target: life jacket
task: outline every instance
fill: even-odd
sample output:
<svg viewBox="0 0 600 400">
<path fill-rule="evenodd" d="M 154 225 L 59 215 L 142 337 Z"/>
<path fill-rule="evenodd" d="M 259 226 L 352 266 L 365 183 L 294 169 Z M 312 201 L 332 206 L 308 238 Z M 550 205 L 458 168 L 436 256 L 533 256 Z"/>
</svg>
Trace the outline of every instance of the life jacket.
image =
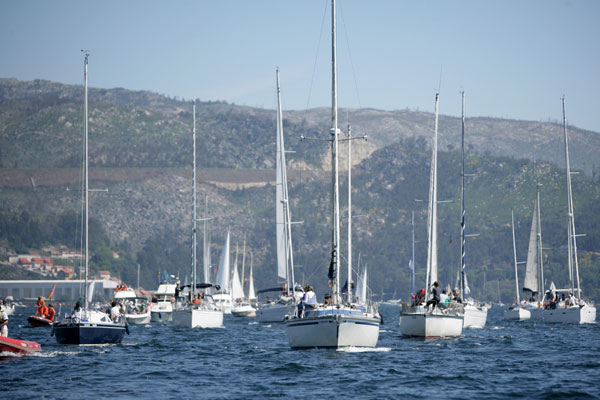
<svg viewBox="0 0 600 400">
<path fill-rule="evenodd" d="M 54 309 L 55 308 L 48 308 L 47 317 L 48 320 L 53 321 L 56 313 Z"/>
<path fill-rule="evenodd" d="M 38 308 L 38 314 L 45 318 L 48 313 L 48 307 L 47 307 L 44 305 L 42 305 L 42 306 Z"/>
<path fill-rule="evenodd" d="M 202 302 L 202 300 L 200 299 L 194 299 L 192 302 L 192 303 L 197 304 Z"/>
</svg>

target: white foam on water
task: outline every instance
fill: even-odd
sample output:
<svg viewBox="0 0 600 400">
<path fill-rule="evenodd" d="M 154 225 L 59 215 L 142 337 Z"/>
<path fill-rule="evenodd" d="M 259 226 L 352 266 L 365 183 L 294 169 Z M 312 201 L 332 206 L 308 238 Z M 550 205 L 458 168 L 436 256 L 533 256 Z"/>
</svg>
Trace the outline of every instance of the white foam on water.
<svg viewBox="0 0 600 400">
<path fill-rule="evenodd" d="M 255 325 L 259 324 L 259 323 L 255 321 L 253 322 L 249 322 L 248 325 Z"/>
<path fill-rule="evenodd" d="M 391 348 L 387 347 L 378 347 L 380 348 L 374 347 L 375 348 L 367 347 L 362 347 L 348 346 L 350 347 L 346 347 L 337 349 L 337 351 L 342 352 L 354 353 L 371 352 L 387 352 L 391 351 Z"/>
</svg>

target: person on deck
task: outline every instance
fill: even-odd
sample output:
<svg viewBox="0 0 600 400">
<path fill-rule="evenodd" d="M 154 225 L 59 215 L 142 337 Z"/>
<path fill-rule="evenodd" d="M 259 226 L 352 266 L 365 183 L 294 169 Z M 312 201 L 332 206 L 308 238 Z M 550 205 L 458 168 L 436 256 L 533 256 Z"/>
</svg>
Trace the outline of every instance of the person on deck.
<svg viewBox="0 0 600 400">
<path fill-rule="evenodd" d="M 54 309 L 52 304 L 49 304 L 48 309 L 48 311 L 46 315 L 46 319 L 51 320 L 49 321 L 54 321 L 54 320 L 56 313 L 55 309 Z"/>
<path fill-rule="evenodd" d="M 81 303 L 78 301 L 77 301 L 74 307 L 74 309 L 71 315 L 71 318 L 77 320 L 75 321 L 80 321 L 82 318 L 82 314 Z"/>
<path fill-rule="evenodd" d="M 317 304 L 316 294 L 315 293 L 312 286 L 308 285 L 304 289 L 304 294 L 302 300 L 298 304 L 298 315 L 302 318 L 304 315 L 304 309 L 311 309 L 316 308 Z"/>
<path fill-rule="evenodd" d="M 8 316 L 7 312 L 3 309 L 0 314 L 0 336 L 5 337 L 9 336 L 8 335 Z M 2 305 L 4 301 L 0 300 L 0 305 Z"/>
<path fill-rule="evenodd" d="M 114 321 L 118 321 L 120 318 L 121 314 L 119 305 L 113 300 L 111 303 L 110 318 Z"/>
<path fill-rule="evenodd" d="M 432 305 L 431 313 L 439 303 L 440 301 L 440 286 L 438 281 L 435 281 L 431 290 L 432 296 L 432 298 L 427 302 L 425 307 L 427 311 L 429 310 L 429 306 Z"/>
<path fill-rule="evenodd" d="M 45 306 L 45 302 L 41 296 L 39 296 L 37 301 L 36 304 L 37 308 L 36 313 L 36 315 L 41 315 L 39 316 L 45 317 L 45 316 L 47 312 L 47 307 Z"/>
</svg>

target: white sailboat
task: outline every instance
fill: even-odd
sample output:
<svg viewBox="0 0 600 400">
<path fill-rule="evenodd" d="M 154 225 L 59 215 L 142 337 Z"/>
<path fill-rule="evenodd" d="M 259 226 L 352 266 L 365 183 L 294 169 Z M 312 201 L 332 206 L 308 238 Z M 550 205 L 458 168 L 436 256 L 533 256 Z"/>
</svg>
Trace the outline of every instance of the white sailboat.
<svg viewBox="0 0 600 400">
<path fill-rule="evenodd" d="M 276 236 L 277 270 L 278 278 L 285 280 L 285 288 L 262 289 L 258 293 L 276 292 L 280 295 L 274 301 L 264 301 L 258 305 L 257 310 L 258 321 L 264 323 L 283 322 L 286 317 L 297 304 L 297 295 L 301 294 L 297 289 L 295 284 L 294 275 L 290 212 L 287 183 L 286 161 L 282 114 L 280 82 L 279 77 L 279 72 L 277 68 L 276 73 L 277 101 L 277 130 L 276 153 L 276 199 L 275 203 L 276 213 Z"/>
<path fill-rule="evenodd" d="M 375 347 L 378 341 L 380 320 L 374 313 L 367 309 L 362 309 L 352 305 L 352 279 L 351 264 L 348 264 L 348 278 L 347 303 L 343 301 L 340 292 L 339 246 L 340 240 L 339 172 L 338 163 L 338 147 L 339 139 L 337 97 L 336 29 L 336 2 L 332 0 L 332 125 L 331 129 L 332 171 L 332 237 L 331 258 L 328 276 L 332 283 L 332 304 L 320 304 L 313 308 L 306 308 L 302 314 L 296 314 L 286 321 L 286 327 L 289 344 L 292 349 L 323 347 L 337 348 L 350 346 L 365 347 Z"/>
<path fill-rule="evenodd" d="M 256 316 L 256 311 L 248 301 L 246 297 L 243 289 L 243 285 L 238 274 L 237 265 L 237 250 L 236 252 L 236 261 L 234 264 L 234 269 L 232 281 L 232 296 L 234 303 L 231 312 L 232 315 L 238 317 L 252 317 Z M 244 272 L 245 257 L 245 243 L 244 241 L 243 262 L 242 270 Z M 242 271 L 242 273 L 242 278 L 244 275 Z"/>
<path fill-rule="evenodd" d="M 208 288 L 212 286 L 206 282 L 200 285 L 197 284 L 197 242 L 196 238 L 197 226 L 197 220 L 196 209 L 197 205 L 196 192 L 196 135 L 195 102 L 193 108 L 193 193 L 192 200 L 193 204 L 192 211 L 192 279 L 189 302 L 182 308 L 175 311 L 172 318 L 175 325 L 180 327 L 191 328 L 201 327 L 202 328 L 214 328 L 223 326 L 223 311 L 217 307 L 211 295 L 205 294 L 203 298 L 196 298 L 196 288 Z"/>
<path fill-rule="evenodd" d="M 226 314 L 230 314 L 233 306 L 230 283 L 230 232 L 228 231 L 222 252 L 218 269 L 217 274 L 215 287 L 216 291 L 213 295 L 214 300 L 218 307 Z"/>
<path fill-rule="evenodd" d="M 445 308 L 435 307 L 431 312 L 427 312 L 423 304 L 414 304 L 401 310 L 399 318 L 400 330 L 403 336 L 427 338 L 451 337 L 460 336 L 462 332 L 464 316 L 461 311 L 455 308 Z M 437 247 L 437 159 L 438 115 L 439 93 L 435 95 L 435 109 L 434 132 L 432 148 L 432 156 L 430 180 L 428 214 L 428 250 L 426 280 L 426 288 L 429 289 L 438 278 Z M 431 294 L 427 289 L 425 301 L 429 300 Z"/>
<path fill-rule="evenodd" d="M 508 308 L 504 313 L 504 319 L 509 320 L 516 320 L 518 321 L 529 320 L 531 316 L 530 310 L 526 308 L 525 304 L 521 302 L 519 290 L 518 277 L 518 266 L 519 262 L 517 261 L 516 246 L 514 223 L 514 213 L 515 212 L 511 211 L 511 226 L 512 230 L 513 252 L 514 265 L 515 277 L 515 303 Z"/>
<path fill-rule="evenodd" d="M 59 344 L 75 344 L 79 345 L 96 344 L 113 344 L 121 342 L 128 328 L 124 317 L 114 320 L 106 313 L 88 308 L 93 296 L 93 290 L 88 290 L 89 256 L 89 180 L 88 127 L 88 54 L 86 52 L 84 62 L 84 138 L 85 152 L 83 169 L 84 175 L 83 189 L 84 199 L 84 212 L 85 268 L 85 283 L 84 306 L 83 311 L 79 310 L 71 316 L 64 319 L 53 325 L 52 332 Z"/>
<path fill-rule="evenodd" d="M 580 277 L 579 275 L 576 234 L 574 217 L 574 210 L 572 192 L 570 163 L 568 143 L 567 123 L 565 105 L 565 99 L 563 95 L 562 101 L 563 115 L 563 125 L 565 148 L 565 155 L 567 182 L 568 212 L 568 266 L 570 281 L 570 286 L 568 290 L 562 290 L 571 297 L 569 306 L 564 303 L 553 309 L 547 309 L 543 311 L 543 318 L 544 322 L 563 323 L 594 323 L 596 319 L 596 309 L 593 305 L 589 304 L 581 298 Z M 562 291 L 555 291 L 557 295 Z"/>
<path fill-rule="evenodd" d="M 540 196 L 538 191 L 533 211 L 529 243 L 525 277 L 523 287 L 523 293 L 527 298 L 527 308 L 530 312 L 530 320 L 543 321 L 543 308 L 544 286 L 542 248 Z"/>
<path fill-rule="evenodd" d="M 465 204 L 465 154 L 464 150 L 465 126 L 465 97 L 464 91 L 460 93 L 462 98 L 461 147 L 462 162 L 461 167 L 461 256 L 461 280 L 460 294 L 464 303 L 464 315 L 463 328 L 483 328 L 487 320 L 487 308 L 479 302 L 468 296 L 471 292 L 467 290 L 467 281 L 465 269 L 466 267 L 465 254 L 466 252 L 465 247 L 466 243 L 465 224 L 466 207 Z"/>
</svg>

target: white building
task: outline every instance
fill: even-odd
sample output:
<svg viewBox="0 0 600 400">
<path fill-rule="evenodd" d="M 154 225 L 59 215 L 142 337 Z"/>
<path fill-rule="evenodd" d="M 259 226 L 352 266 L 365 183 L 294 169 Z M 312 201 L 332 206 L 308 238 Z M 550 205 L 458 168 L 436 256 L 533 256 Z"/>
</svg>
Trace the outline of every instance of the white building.
<svg viewBox="0 0 600 400">
<path fill-rule="evenodd" d="M 54 301 L 74 301 L 83 297 L 84 287 L 84 280 L 2 280 L 0 283 L 0 298 L 11 296 L 16 300 L 37 300 L 38 296 L 47 297 L 56 282 L 56 287 L 53 297 Z M 117 286 L 117 282 L 112 280 L 95 280 L 94 289 L 94 300 L 107 300 L 114 298 L 114 290 Z"/>
</svg>

